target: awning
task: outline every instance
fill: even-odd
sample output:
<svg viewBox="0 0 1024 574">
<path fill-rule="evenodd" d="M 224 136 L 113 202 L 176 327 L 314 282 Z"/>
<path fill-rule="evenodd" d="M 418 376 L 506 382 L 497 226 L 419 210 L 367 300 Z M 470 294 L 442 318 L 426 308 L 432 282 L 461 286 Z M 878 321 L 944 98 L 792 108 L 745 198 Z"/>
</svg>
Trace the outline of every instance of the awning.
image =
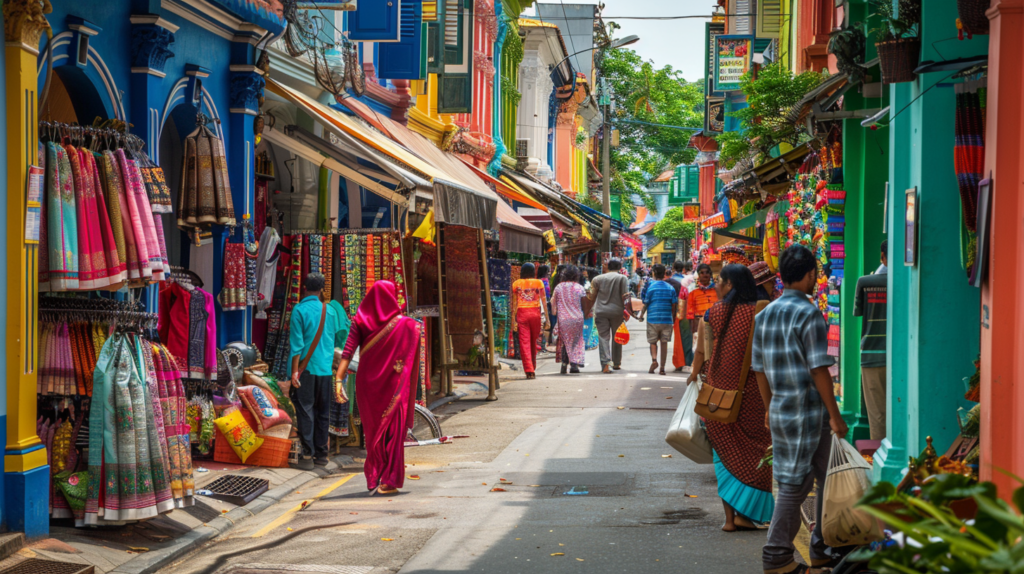
<svg viewBox="0 0 1024 574">
<path fill-rule="evenodd" d="M 632 232 L 635 236 L 642 236 L 652 231 L 657 224 L 657 222 L 653 222 L 647 224 L 640 228 Z"/>
<path fill-rule="evenodd" d="M 496 214 L 500 226 L 499 247 L 505 251 L 530 254 L 540 256 L 544 255 L 543 231 L 536 227 L 522 217 L 505 201 L 498 200 Z"/>
<path fill-rule="evenodd" d="M 529 192 L 525 186 L 520 186 L 512 179 L 506 175 L 501 175 L 500 177 L 503 182 L 519 193 L 536 201 L 536 198 Z M 574 221 L 570 218 L 556 210 L 545 207 L 553 220 L 557 220 L 569 227 L 575 225 Z"/>
<path fill-rule="evenodd" d="M 557 192 L 536 181 L 529 177 L 519 173 L 507 170 L 502 170 L 502 174 L 507 176 L 520 186 L 528 190 L 537 194 L 541 199 L 549 202 L 549 205 L 559 206 L 565 209 L 570 209 L 569 200 Z"/>
<path fill-rule="evenodd" d="M 324 125 L 326 129 L 344 143 L 353 144 L 352 140 L 380 152 L 382 157 L 430 184 L 434 194 L 435 216 L 439 222 L 493 230 L 496 226 L 495 214 L 498 198 L 482 181 L 470 172 L 467 178 L 461 162 L 440 150 L 426 139 L 402 126 L 404 130 L 426 142 L 426 146 L 420 145 L 416 138 L 408 137 L 403 143 L 415 148 L 415 153 L 397 141 L 396 133 L 405 136 L 395 123 L 387 124 L 382 117 L 380 124 L 387 128 L 391 138 L 319 102 L 268 77 L 267 90 L 293 103 Z"/>
<path fill-rule="evenodd" d="M 510 199 L 527 205 L 533 208 L 548 212 L 548 207 L 538 201 L 533 197 L 510 185 L 506 182 L 495 178 L 475 167 L 469 164 L 466 160 L 462 160 L 475 174 L 486 182 L 494 186 L 498 193 Z"/>
<path fill-rule="evenodd" d="M 744 217 L 736 221 L 721 231 L 735 233 L 749 229 L 758 225 L 764 225 L 767 215 L 773 211 L 778 214 L 782 214 L 789 209 L 790 205 L 788 201 L 779 201 L 754 213 Z"/>
<path fill-rule="evenodd" d="M 283 133 L 279 130 L 266 130 L 262 136 L 275 145 L 280 146 L 316 165 L 325 167 L 340 174 L 372 192 L 398 205 L 403 206 L 407 205 L 408 199 L 382 183 L 369 177 L 359 170 L 355 170 L 323 152 Z"/>
<path fill-rule="evenodd" d="M 635 249 L 642 249 L 643 245 L 642 240 L 630 233 L 624 232 L 618 234 L 618 243 L 624 243 L 629 245 Z"/>
</svg>

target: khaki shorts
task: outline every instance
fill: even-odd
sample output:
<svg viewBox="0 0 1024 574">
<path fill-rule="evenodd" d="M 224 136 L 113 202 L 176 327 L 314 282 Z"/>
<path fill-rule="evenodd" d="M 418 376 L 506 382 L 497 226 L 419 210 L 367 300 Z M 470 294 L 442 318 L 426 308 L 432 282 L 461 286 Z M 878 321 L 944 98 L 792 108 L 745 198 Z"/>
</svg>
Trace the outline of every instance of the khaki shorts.
<svg viewBox="0 0 1024 574">
<path fill-rule="evenodd" d="M 648 344 L 654 344 L 660 342 L 671 342 L 674 325 L 670 324 L 657 324 L 647 323 L 646 333 Z"/>
</svg>

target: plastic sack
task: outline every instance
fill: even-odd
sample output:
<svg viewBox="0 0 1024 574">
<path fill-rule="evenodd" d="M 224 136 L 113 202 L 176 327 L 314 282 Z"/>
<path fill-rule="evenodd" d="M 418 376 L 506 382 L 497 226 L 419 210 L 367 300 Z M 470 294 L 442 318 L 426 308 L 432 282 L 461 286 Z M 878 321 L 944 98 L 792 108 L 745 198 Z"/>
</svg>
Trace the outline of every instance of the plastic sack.
<svg viewBox="0 0 1024 574">
<path fill-rule="evenodd" d="M 699 389 L 699 382 L 689 384 L 671 421 L 665 440 L 671 447 L 698 464 L 709 464 L 713 463 L 712 447 L 698 415 L 694 412 Z"/>
<path fill-rule="evenodd" d="M 880 522 L 855 506 L 871 486 L 869 475 L 872 467 L 848 441 L 833 434 L 828 470 L 825 481 L 822 511 L 822 533 L 825 543 L 832 547 L 863 545 L 883 539 L 883 528 Z"/>
<path fill-rule="evenodd" d="M 628 329 L 625 323 L 622 323 L 616 331 L 614 335 L 614 342 L 620 345 L 627 345 L 630 339 L 630 334 Z"/>
</svg>

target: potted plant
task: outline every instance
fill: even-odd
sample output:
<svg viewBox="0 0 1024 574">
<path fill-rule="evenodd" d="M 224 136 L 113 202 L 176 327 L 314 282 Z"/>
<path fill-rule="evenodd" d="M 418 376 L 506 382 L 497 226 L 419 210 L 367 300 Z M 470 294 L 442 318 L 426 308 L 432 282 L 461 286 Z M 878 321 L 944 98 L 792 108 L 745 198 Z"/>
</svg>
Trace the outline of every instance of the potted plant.
<svg viewBox="0 0 1024 574">
<path fill-rule="evenodd" d="M 876 11 L 875 15 L 879 20 L 879 26 L 872 31 L 874 35 L 879 58 L 883 84 L 888 84 L 914 81 L 916 77 L 914 70 L 918 65 L 920 58 L 921 42 L 918 34 L 919 30 L 921 6 L 919 0 L 899 0 L 898 14 L 891 0 L 881 0 L 875 3 Z"/>
</svg>

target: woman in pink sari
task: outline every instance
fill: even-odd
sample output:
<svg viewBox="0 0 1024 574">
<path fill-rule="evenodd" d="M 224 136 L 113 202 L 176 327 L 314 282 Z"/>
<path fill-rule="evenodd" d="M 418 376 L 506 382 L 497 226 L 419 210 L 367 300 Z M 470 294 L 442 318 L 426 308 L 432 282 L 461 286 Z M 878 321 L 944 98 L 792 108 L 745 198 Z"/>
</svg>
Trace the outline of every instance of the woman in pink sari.
<svg viewBox="0 0 1024 574">
<path fill-rule="evenodd" d="M 389 281 L 376 281 L 359 305 L 337 372 L 336 382 L 342 379 L 357 348 L 361 354 L 356 377 L 356 396 L 366 441 L 366 458 L 364 469 L 368 489 L 381 494 L 392 494 L 404 485 L 404 443 L 408 429 L 412 427 L 416 384 L 419 372 L 418 363 L 421 325 L 413 319 L 403 316 L 396 298 L 396 285 Z"/>
</svg>

